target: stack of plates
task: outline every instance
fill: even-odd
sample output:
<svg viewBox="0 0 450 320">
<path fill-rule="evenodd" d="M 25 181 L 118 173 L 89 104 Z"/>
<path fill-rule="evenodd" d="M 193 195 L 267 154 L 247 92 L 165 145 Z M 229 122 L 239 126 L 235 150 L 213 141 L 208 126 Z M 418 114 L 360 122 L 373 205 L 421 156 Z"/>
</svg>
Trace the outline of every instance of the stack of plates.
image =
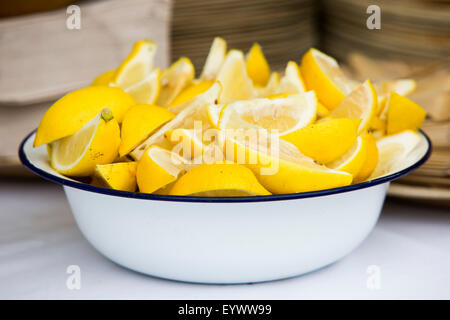
<svg viewBox="0 0 450 320">
<path fill-rule="evenodd" d="M 415 60 L 432 60 L 445 58 L 450 56 L 450 1 L 400 0 L 394 1 L 386 0 L 323 0 L 323 32 L 322 44 L 324 50 L 332 55 L 344 60 L 350 51 L 359 51 L 371 56 L 390 58 L 397 58 Z M 371 30 L 367 28 L 366 21 L 369 16 L 366 12 L 369 5 L 378 5 L 381 10 L 381 30 Z"/>
<path fill-rule="evenodd" d="M 288 60 L 292 59 L 298 61 L 305 51 L 316 44 L 315 17 L 314 0 L 243 0 L 175 0 L 173 6 L 171 38 L 171 53 L 172 61 L 184 55 L 191 59 L 196 68 L 197 72 L 200 72 L 212 41 L 214 37 L 220 36 L 227 40 L 229 48 L 234 48 L 246 51 L 250 48 L 253 42 L 257 42 L 261 45 L 268 60 L 274 70 L 280 70 L 284 68 Z"/>
</svg>

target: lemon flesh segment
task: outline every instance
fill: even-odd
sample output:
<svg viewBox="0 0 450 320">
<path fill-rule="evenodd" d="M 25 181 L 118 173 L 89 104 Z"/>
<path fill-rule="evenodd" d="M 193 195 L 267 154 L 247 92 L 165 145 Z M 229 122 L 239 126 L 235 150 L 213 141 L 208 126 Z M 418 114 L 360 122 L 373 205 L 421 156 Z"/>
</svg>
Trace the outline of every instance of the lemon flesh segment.
<svg viewBox="0 0 450 320">
<path fill-rule="evenodd" d="M 202 164 L 190 170 L 185 174 L 179 178 L 172 188 L 169 194 L 174 195 L 209 196 L 244 196 L 267 195 L 271 194 L 259 183 L 252 171 L 244 166 L 238 164 L 222 163 L 220 164 L 215 163 L 211 164 Z"/>
<path fill-rule="evenodd" d="M 334 109 L 344 99 L 346 95 L 350 93 L 352 89 L 352 85 L 342 72 L 336 60 L 316 49 L 310 49 L 303 57 L 301 63 L 300 68 L 307 90 L 313 90 L 317 93 L 319 101 L 330 110 Z"/>
<path fill-rule="evenodd" d="M 361 169 L 358 174 L 354 178 L 354 183 L 358 183 L 364 181 L 372 174 L 376 167 L 379 159 L 379 155 L 378 148 L 376 144 L 376 141 L 372 134 L 366 133 L 361 137 L 366 140 L 367 144 L 367 154 L 366 159 Z"/>
<path fill-rule="evenodd" d="M 376 142 L 379 153 L 379 160 L 375 169 L 369 179 L 373 179 L 400 171 L 415 163 L 424 153 L 423 148 L 426 148 L 426 141 L 418 132 L 407 130 L 402 132 L 381 138 Z M 415 152 L 417 150 L 420 152 Z"/>
<path fill-rule="evenodd" d="M 115 118 L 111 118 L 111 111 L 103 111 L 74 134 L 56 141 L 51 144 L 51 165 L 59 173 L 69 176 L 88 176 L 95 172 L 96 165 L 110 163 L 117 157 L 120 143 L 120 128 Z"/>
<path fill-rule="evenodd" d="M 119 151 L 120 156 L 123 156 L 129 153 L 153 133 L 157 129 L 167 122 L 171 120 L 175 115 L 167 109 L 155 105 L 143 104 L 139 104 L 130 108 L 128 112 L 125 115 L 121 130 L 121 143 Z"/>
<path fill-rule="evenodd" d="M 344 118 L 361 119 L 358 133 L 362 133 L 367 130 L 376 114 L 377 106 L 377 94 L 370 81 L 366 79 L 366 81 L 344 98 L 338 106 L 330 112 L 329 116 L 333 118 Z"/>
<path fill-rule="evenodd" d="M 255 85 L 254 88 L 255 91 L 254 96 L 257 97 L 267 97 L 276 94 L 280 84 L 280 77 L 278 73 L 279 72 L 272 72 L 270 76 L 266 86 L 261 86 Z"/>
<path fill-rule="evenodd" d="M 167 138 L 174 146 L 171 150 L 176 153 L 188 160 L 190 160 L 201 157 L 204 151 L 206 146 L 203 141 L 202 131 L 197 131 L 190 129 L 177 128 L 177 129 L 167 131 L 165 134 Z"/>
<path fill-rule="evenodd" d="M 225 59 L 227 49 L 227 45 L 225 40 L 219 37 L 215 37 L 212 44 L 200 77 L 201 81 L 210 81 L 215 80 L 216 77 Z"/>
<path fill-rule="evenodd" d="M 297 130 L 311 123 L 315 120 L 317 103 L 317 99 L 313 91 L 304 93 L 290 95 L 285 98 L 281 98 L 269 99 L 263 98 L 232 102 L 225 107 L 221 112 L 218 124 L 219 129 L 237 129 L 245 127 L 263 128 L 274 134 L 281 136 Z"/>
<path fill-rule="evenodd" d="M 246 56 L 246 70 L 248 75 L 252 80 L 254 84 L 263 87 L 267 85 L 270 75 L 270 67 L 262 51 L 261 47 L 258 43 L 254 43 L 250 50 Z"/>
<path fill-rule="evenodd" d="M 137 104 L 153 104 L 156 100 L 159 94 L 160 88 L 160 70 L 157 68 L 151 72 L 148 76 L 135 84 L 125 89 L 125 91 L 131 95 Z"/>
<path fill-rule="evenodd" d="M 279 86 L 276 91 L 278 93 L 301 93 L 306 91 L 305 84 L 300 72 L 298 65 L 294 61 L 289 61 L 285 70 L 285 75 L 281 78 Z"/>
<path fill-rule="evenodd" d="M 193 99 L 197 96 L 205 92 L 212 86 L 214 82 L 212 81 L 201 81 L 199 82 L 191 85 L 186 88 L 180 92 L 180 93 L 168 106 L 168 108 L 172 108 L 183 104 Z"/>
<path fill-rule="evenodd" d="M 221 113 L 225 106 L 228 106 L 225 104 L 209 104 L 207 107 L 207 115 L 209 123 L 213 128 L 218 128 L 218 126 L 220 118 Z"/>
<path fill-rule="evenodd" d="M 426 115 L 426 111 L 421 107 L 409 99 L 398 94 L 394 92 L 391 92 L 387 101 L 387 134 L 392 134 L 400 132 L 406 130 L 415 130 L 419 129 L 425 119 Z"/>
<path fill-rule="evenodd" d="M 121 123 L 126 112 L 135 103 L 132 97 L 121 89 L 105 86 L 92 86 L 70 92 L 58 100 L 47 110 L 42 118 L 36 134 L 33 146 L 35 147 L 55 141 L 68 136 L 72 135 L 82 128 L 85 124 L 91 120 L 105 108 L 109 108 L 112 112 L 117 122 Z"/>
<path fill-rule="evenodd" d="M 187 164 L 186 160 L 177 154 L 158 146 L 152 146 L 147 149 L 139 161 L 137 166 L 136 177 L 140 192 L 148 193 L 152 193 L 166 186 L 175 181 L 178 177 L 185 169 Z"/>
<path fill-rule="evenodd" d="M 139 82 L 147 77 L 153 69 L 155 55 L 157 46 L 152 40 L 140 40 L 135 43 L 132 50 L 126 59 L 120 65 L 111 81 L 113 85 L 123 88 L 127 88 Z"/>
<path fill-rule="evenodd" d="M 164 70 L 161 75 L 161 87 L 159 95 L 156 104 L 160 106 L 165 107 L 169 106 L 180 93 L 186 86 L 190 85 L 194 78 L 195 74 L 194 67 L 189 59 L 185 57 L 181 57 L 168 68 Z"/>
<path fill-rule="evenodd" d="M 254 92 L 252 81 L 247 74 L 243 52 L 236 50 L 231 50 L 226 56 L 223 64 L 218 73 L 216 80 L 220 82 L 223 88 L 219 100 L 220 103 L 228 103 L 234 100 L 243 100 L 253 98 Z"/>
<path fill-rule="evenodd" d="M 91 183 L 92 185 L 102 187 L 109 188 L 117 190 L 133 192 L 136 190 L 136 176 L 137 162 L 120 162 L 118 163 L 114 163 L 102 165 L 97 165 L 94 173 L 93 180 Z"/>
<path fill-rule="evenodd" d="M 111 82 L 116 72 L 116 69 L 112 69 L 102 73 L 95 78 L 90 85 L 91 86 L 97 86 L 101 85 L 106 86 Z"/>
<path fill-rule="evenodd" d="M 343 118 L 326 120 L 320 122 L 314 123 L 307 126 L 282 137 L 285 140 L 293 144 L 305 155 L 320 163 L 325 164 L 336 160 L 343 155 L 350 149 L 357 139 L 360 120 Z"/>
<path fill-rule="evenodd" d="M 368 145 L 367 140 L 360 136 L 356 140 L 352 147 L 342 156 L 338 159 L 332 162 L 327 164 L 327 168 L 328 167 L 335 170 L 343 171 L 349 173 L 354 177 L 360 172 L 367 158 L 367 153 Z"/>
</svg>

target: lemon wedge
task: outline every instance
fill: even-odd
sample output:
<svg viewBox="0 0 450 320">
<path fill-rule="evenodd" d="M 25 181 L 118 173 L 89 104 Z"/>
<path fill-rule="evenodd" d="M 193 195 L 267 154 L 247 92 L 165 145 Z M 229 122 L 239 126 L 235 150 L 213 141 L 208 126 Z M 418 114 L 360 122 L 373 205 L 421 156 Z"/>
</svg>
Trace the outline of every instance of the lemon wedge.
<svg viewBox="0 0 450 320">
<path fill-rule="evenodd" d="M 127 88 L 137 83 L 147 77 L 153 69 L 155 55 L 157 46 L 152 40 L 140 40 L 135 43 L 131 52 L 125 60 L 121 64 L 117 70 L 111 81 L 112 85 L 123 88 Z"/>
<path fill-rule="evenodd" d="M 379 116 L 383 111 L 385 106 L 386 100 L 390 92 L 392 91 L 400 95 L 405 96 L 412 94 L 417 88 L 417 84 L 415 80 L 411 79 L 397 79 L 399 80 L 381 81 L 375 82 L 373 85 L 378 95 L 378 99 L 379 105 L 377 113 Z"/>
<path fill-rule="evenodd" d="M 354 183 L 358 183 L 363 181 L 367 179 L 372 173 L 375 169 L 377 165 L 379 159 L 379 155 L 378 148 L 376 144 L 376 140 L 374 139 L 373 135 L 369 133 L 365 133 L 362 137 L 366 140 L 367 146 L 367 154 L 366 159 L 360 171 L 354 177 Z"/>
<path fill-rule="evenodd" d="M 359 133 L 366 131 L 369 127 L 376 113 L 377 107 L 377 94 L 370 81 L 366 79 L 366 81 L 344 98 L 338 106 L 337 106 L 330 112 L 329 116 L 333 118 L 345 118 L 362 119 L 359 128 Z"/>
<path fill-rule="evenodd" d="M 247 74 L 243 52 L 236 50 L 231 50 L 226 56 L 223 64 L 218 73 L 216 80 L 220 82 L 223 88 L 219 100 L 220 103 L 227 103 L 236 100 L 242 100 L 252 98 L 254 93 L 252 81 Z"/>
<path fill-rule="evenodd" d="M 157 69 L 151 71 L 149 75 L 140 81 L 129 87 L 124 90 L 131 95 L 137 104 L 153 104 L 156 100 L 159 94 L 160 90 L 160 71 L 158 67 Z"/>
<path fill-rule="evenodd" d="M 214 163 L 212 164 L 203 164 L 195 167 L 179 178 L 170 191 L 169 195 L 185 195 L 198 196 L 217 197 L 244 196 L 267 195 L 271 194 L 260 184 L 251 170 L 244 166 L 238 164 L 228 163 L 222 163 L 218 164 Z"/>
<path fill-rule="evenodd" d="M 261 47 L 258 43 L 254 43 L 249 51 L 246 56 L 246 70 L 248 75 L 252 80 L 254 85 L 257 85 L 263 87 L 267 85 L 270 75 L 270 67 L 262 51 Z"/>
<path fill-rule="evenodd" d="M 173 108 L 177 106 L 181 105 L 193 99 L 197 96 L 205 92 L 212 86 L 214 82 L 212 81 L 201 81 L 199 82 L 191 85 L 186 88 L 182 91 L 180 93 L 168 106 L 168 108 Z"/>
<path fill-rule="evenodd" d="M 166 107 L 172 103 L 173 101 L 186 86 L 190 85 L 194 78 L 195 74 L 194 67 L 189 59 L 185 57 L 181 57 L 168 68 L 163 71 L 161 75 L 161 87 L 159 95 L 156 104 L 163 107 Z"/>
<path fill-rule="evenodd" d="M 150 146 L 145 152 L 139 161 L 137 166 L 136 177 L 140 192 L 151 193 L 165 187 L 176 180 L 181 173 L 186 169 L 187 161 L 175 153 L 158 146 Z"/>
<path fill-rule="evenodd" d="M 394 92 L 391 92 L 386 103 L 387 105 L 387 134 L 392 134 L 400 132 L 406 130 L 415 130 L 419 129 L 423 122 L 426 116 L 426 111 L 421 107 L 409 99 Z"/>
<path fill-rule="evenodd" d="M 302 77 L 300 73 L 298 65 L 294 61 L 289 61 L 286 67 L 284 76 L 281 78 L 279 86 L 277 89 L 277 93 L 301 93 L 306 91 L 304 82 Z"/>
<path fill-rule="evenodd" d="M 166 109 L 155 105 L 143 104 L 139 104 L 130 108 L 128 112 L 125 115 L 121 130 L 121 143 L 119 151 L 120 156 L 123 156 L 129 153 L 153 133 L 157 129 L 174 117 L 173 113 Z"/>
<path fill-rule="evenodd" d="M 342 156 L 336 160 L 332 162 L 327 164 L 327 168 L 328 167 L 335 170 L 343 171 L 349 173 L 353 176 L 356 176 L 361 170 L 366 161 L 368 144 L 366 139 L 360 136 L 356 140 L 352 147 Z"/>
<path fill-rule="evenodd" d="M 215 37 L 213 41 L 208 55 L 199 80 L 206 81 L 211 81 L 215 79 L 224 61 L 227 49 L 227 45 L 225 40 L 219 37 Z"/>
<path fill-rule="evenodd" d="M 301 73 L 305 81 L 307 90 L 312 90 L 316 91 L 319 101 L 326 107 L 331 110 L 341 103 L 345 96 L 351 92 L 352 86 L 343 73 L 335 59 L 323 53 L 316 49 L 311 49 L 303 56 L 300 67 Z"/>
<path fill-rule="evenodd" d="M 279 72 L 272 72 L 267 83 L 267 85 L 263 87 L 259 86 L 254 86 L 255 93 L 254 94 L 255 97 L 268 97 L 276 94 L 280 84 L 280 77 L 278 73 Z"/>
<path fill-rule="evenodd" d="M 132 97 L 121 89 L 105 86 L 93 86 L 79 89 L 67 94 L 58 100 L 47 110 L 42 118 L 35 137 L 34 143 L 34 147 L 49 143 L 74 134 L 79 130 L 105 108 L 109 108 L 112 112 L 117 122 L 121 123 L 126 112 L 135 103 Z"/>
<path fill-rule="evenodd" d="M 117 190 L 133 192 L 136 190 L 136 176 L 137 162 L 120 162 L 118 163 L 114 163 L 101 165 L 97 165 L 94 174 L 91 184 L 95 186 L 109 188 Z"/>
<path fill-rule="evenodd" d="M 51 166 L 59 173 L 69 176 L 89 176 L 95 171 L 96 165 L 111 163 L 117 156 L 120 143 L 120 128 L 110 109 L 105 109 L 101 112 L 74 134 L 51 143 L 50 150 Z"/>
<path fill-rule="evenodd" d="M 116 72 L 115 68 L 102 73 L 95 78 L 90 85 L 92 86 L 105 85 L 105 86 L 109 85 Z"/>
</svg>

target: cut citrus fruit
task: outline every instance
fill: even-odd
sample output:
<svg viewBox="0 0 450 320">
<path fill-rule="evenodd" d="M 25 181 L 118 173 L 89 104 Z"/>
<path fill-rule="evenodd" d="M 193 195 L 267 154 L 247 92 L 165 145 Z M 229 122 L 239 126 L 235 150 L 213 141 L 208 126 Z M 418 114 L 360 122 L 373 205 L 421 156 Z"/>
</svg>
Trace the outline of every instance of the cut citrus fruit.
<svg viewBox="0 0 450 320">
<path fill-rule="evenodd" d="M 251 170 L 244 166 L 238 164 L 228 163 L 224 163 L 218 164 L 214 163 L 212 164 L 203 164 L 195 167 L 179 178 L 172 188 L 169 194 L 174 195 L 209 196 L 209 197 L 240 196 L 271 195 L 261 184 L 260 184 Z"/>
<path fill-rule="evenodd" d="M 116 70 L 114 69 L 103 72 L 99 75 L 92 81 L 91 86 L 105 85 L 105 86 L 109 85 L 116 72 Z"/>
<path fill-rule="evenodd" d="M 157 68 L 151 72 L 147 77 L 133 85 L 124 90 L 131 95 L 137 104 L 153 104 L 156 100 L 158 96 L 160 89 L 160 70 Z"/>
<path fill-rule="evenodd" d="M 361 169 L 358 173 L 354 178 L 354 183 L 358 183 L 363 181 L 367 179 L 372 173 L 375 169 L 377 165 L 379 157 L 378 146 L 377 148 L 376 142 L 372 134 L 367 133 L 363 135 L 363 139 L 365 139 L 367 143 L 367 154 L 366 159 Z"/>
<path fill-rule="evenodd" d="M 101 165 L 97 165 L 94 174 L 93 180 L 91 183 L 92 185 L 102 187 L 109 188 L 117 190 L 133 192 L 136 190 L 136 174 L 137 162 L 120 162 L 118 163 L 114 163 Z"/>
<path fill-rule="evenodd" d="M 300 73 L 298 65 L 294 61 L 289 61 L 286 67 L 284 76 L 281 78 L 279 86 L 277 89 L 277 93 L 301 93 L 306 91 L 304 82 Z"/>
<path fill-rule="evenodd" d="M 254 87 L 255 91 L 255 96 L 258 97 L 267 97 L 273 95 L 275 95 L 279 87 L 280 83 L 280 77 L 278 73 L 276 72 L 272 72 L 269 78 L 267 85 L 263 87 L 257 86 Z"/>
<path fill-rule="evenodd" d="M 313 90 L 317 93 L 319 101 L 330 110 L 334 109 L 337 105 L 341 103 L 345 96 L 351 92 L 352 86 L 347 79 L 341 70 L 336 60 L 329 56 L 315 49 L 311 49 L 303 56 L 300 67 L 301 73 L 304 79 L 307 90 Z"/>
<path fill-rule="evenodd" d="M 92 86 L 70 92 L 55 102 L 45 113 L 38 128 L 34 142 L 35 147 L 72 135 L 79 130 L 105 108 L 109 108 L 112 112 L 117 122 L 121 123 L 125 113 L 135 103 L 132 97 L 121 89 L 105 86 Z"/>
<path fill-rule="evenodd" d="M 263 87 L 267 85 L 270 75 L 270 67 L 265 57 L 259 44 L 255 42 L 246 56 L 246 70 L 248 75 L 252 80 L 254 84 Z"/>
<path fill-rule="evenodd" d="M 379 104 L 377 114 L 380 115 L 383 111 L 387 98 L 390 92 L 393 91 L 399 95 L 406 96 L 414 92 L 417 86 L 416 81 L 412 79 L 398 79 L 400 80 L 380 81 L 374 83 L 374 87 L 378 95 L 378 100 Z"/>
<path fill-rule="evenodd" d="M 150 40 L 140 40 L 135 43 L 131 52 L 127 58 L 123 61 L 117 70 L 111 81 L 113 85 L 123 88 L 127 88 L 133 85 L 147 77 L 153 69 L 154 59 L 156 52 L 156 44 Z"/>
<path fill-rule="evenodd" d="M 168 108 L 176 107 L 193 99 L 197 96 L 205 92 L 211 87 L 214 82 L 212 81 L 201 81 L 199 82 L 191 85 L 186 88 L 180 92 L 180 93 L 168 106 Z"/>
<path fill-rule="evenodd" d="M 327 164 L 329 168 L 349 173 L 353 176 L 356 176 L 361 170 L 366 160 L 367 156 L 367 152 L 368 144 L 367 139 L 359 136 L 353 145 L 346 153 L 336 160 L 332 162 Z"/>
<path fill-rule="evenodd" d="M 227 103 L 236 100 L 248 99 L 253 97 L 254 92 L 252 81 L 248 76 L 246 70 L 243 53 L 237 50 L 231 50 L 226 56 L 223 64 L 217 75 L 217 80 L 221 83 L 223 88 L 219 100 L 220 103 Z"/>
<path fill-rule="evenodd" d="M 191 61 L 187 57 L 182 57 L 175 62 L 168 68 L 164 70 L 161 75 L 161 87 L 159 95 L 156 104 L 160 106 L 166 107 L 172 103 L 172 102 L 178 95 L 186 86 L 190 85 L 193 80 L 195 75 L 195 71 Z"/>
<path fill-rule="evenodd" d="M 74 134 L 56 141 L 51 144 L 51 164 L 54 169 L 60 173 L 70 176 L 89 176 L 94 172 L 96 165 L 111 163 L 117 156 L 120 143 L 120 128 L 112 113 L 109 109 L 105 109 L 101 112 Z"/>
<path fill-rule="evenodd" d="M 177 154 L 157 146 L 152 146 L 147 149 L 138 163 L 136 174 L 137 182 L 140 192 L 151 193 L 157 191 L 157 190 L 166 186 L 175 181 L 178 177 L 185 169 L 187 164 L 186 160 Z"/>
<path fill-rule="evenodd" d="M 211 81 L 215 79 L 225 59 L 227 49 L 227 45 L 225 40 L 219 37 L 215 37 L 213 41 L 208 55 L 200 77 L 201 80 Z"/>
<path fill-rule="evenodd" d="M 173 113 L 166 109 L 155 105 L 143 104 L 139 104 L 130 108 L 128 112 L 125 115 L 121 130 L 121 143 L 119 151 L 120 156 L 123 156 L 129 153 L 153 133 L 157 129 L 174 117 Z"/>
<path fill-rule="evenodd" d="M 343 118 L 341 119 L 332 119 L 308 125 L 281 138 L 293 144 L 305 155 L 323 164 L 336 160 L 349 150 L 356 140 L 358 133 L 358 129 L 360 120 Z"/>
<path fill-rule="evenodd" d="M 387 105 L 387 134 L 392 134 L 400 132 L 406 130 L 415 130 L 419 129 L 423 122 L 426 116 L 426 111 L 421 107 L 409 99 L 394 92 L 391 92 L 386 103 Z"/>
<path fill-rule="evenodd" d="M 179 154 L 186 159 L 190 160 L 201 157 L 205 149 L 205 145 L 203 141 L 202 131 L 197 131 L 193 129 L 188 129 L 178 128 L 176 129 L 167 131 L 165 134 L 167 138 L 171 143 L 175 145 L 171 150 L 176 153 Z"/>
<path fill-rule="evenodd" d="M 341 101 L 342 102 L 330 112 L 329 116 L 333 118 L 345 118 L 362 119 L 359 128 L 359 133 L 361 133 L 368 129 L 375 115 L 377 108 L 377 95 L 375 90 L 369 80 L 366 80 L 365 82 L 353 91 Z"/>
</svg>

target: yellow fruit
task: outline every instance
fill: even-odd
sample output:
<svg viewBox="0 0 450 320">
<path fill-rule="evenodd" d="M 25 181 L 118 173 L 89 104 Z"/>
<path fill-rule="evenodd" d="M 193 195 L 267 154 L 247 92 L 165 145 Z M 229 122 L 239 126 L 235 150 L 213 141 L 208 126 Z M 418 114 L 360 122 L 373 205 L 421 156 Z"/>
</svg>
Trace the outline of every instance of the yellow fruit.
<svg viewBox="0 0 450 320">
<path fill-rule="evenodd" d="M 105 85 L 105 86 L 109 85 L 112 80 L 113 76 L 115 75 L 116 71 L 115 69 L 111 69 L 113 70 L 109 70 L 102 73 L 95 78 L 91 84 L 91 86 Z"/>
<path fill-rule="evenodd" d="M 160 70 L 157 68 L 151 72 L 147 77 L 133 85 L 124 90 L 131 95 L 137 104 L 153 104 L 156 100 L 159 94 L 160 88 Z"/>
<path fill-rule="evenodd" d="M 267 85 L 263 87 L 256 85 L 254 87 L 255 92 L 254 95 L 256 97 L 267 97 L 273 95 L 275 95 L 279 87 L 280 83 L 280 77 L 278 73 L 276 72 L 272 72 L 269 78 Z"/>
<path fill-rule="evenodd" d="M 119 151 L 120 156 L 124 156 L 130 152 L 151 135 L 154 131 L 165 123 L 169 121 L 174 117 L 173 113 L 166 109 L 155 105 L 139 104 L 130 108 L 128 112 L 126 113 L 122 124 L 121 133 L 121 143 Z"/>
<path fill-rule="evenodd" d="M 218 128 L 218 125 L 221 113 L 224 107 L 228 105 L 224 104 L 209 104 L 207 107 L 207 115 L 209 123 L 212 127 L 217 128 Z"/>
<path fill-rule="evenodd" d="M 402 132 L 381 138 L 376 142 L 379 153 L 379 160 L 375 169 L 370 177 L 372 179 L 400 171 L 416 162 L 418 159 L 414 151 L 417 147 L 421 145 L 422 137 L 418 132 L 407 130 Z"/>
<path fill-rule="evenodd" d="M 423 122 L 426 116 L 426 111 L 421 107 L 409 99 L 398 94 L 392 91 L 387 101 L 387 134 L 392 134 L 400 132 L 406 130 L 415 130 L 419 129 Z"/>
<path fill-rule="evenodd" d="M 383 81 L 379 81 L 374 83 L 374 87 L 378 95 L 378 99 L 379 103 L 377 114 L 379 115 L 383 112 L 387 97 L 392 90 L 399 95 L 406 96 L 414 92 L 417 86 L 416 81 L 412 79 L 398 79 L 400 80 Z"/>
<path fill-rule="evenodd" d="M 193 99 L 197 96 L 205 92 L 212 86 L 214 82 L 212 81 L 201 81 L 199 82 L 191 85 L 184 89 L 168 106 L 170 108 L 178 106 L 189 101 Z"/>
<path fill-rule="evenodd" d="M 220 164 L 214 163 L 212 164 L 203 164 L 195 167 L 179 178 L 172 188 L 169 194 L 174 195 L 209 196 L 209 197 L 224 196 L 243 196 L 270 195 L 270 193 L 260 184 L 251 170 L 242 165 L 229 163 L 222 163 Z"/>
<path fill-rule="evenodd" d="M 41 120 L 34 142 L 34 147 L 49 143 L 62 138 L 72 135 L 79 130 L 88 122 L 94 118 L 102 109 L 109 108 L 112 112 L 117 122 L 121 123 L 125 113 L 135 103 L 132 97 L 121 89 L 105 86 L 93 86 L 73 91 L 55 102 L 45 113 Z"/>
<path fill-rule="evenodd" d="M 354 90 L 337 106 L 330 112 L 329 116 L 333 118 L 343 118 L 362 119 L 359 128 L 359 133 L 362 133 L 368 129 L 376 113 L 377 107 L 377 93 L 368 79 L 364 83 Z"/>
<path fill-rule="evenodd" d="M 370 125 L 369 128 L 374 131 L 379 131 L 383 133 L 384 134 L 386 130 L 386 120 L 384 120 L 377 116 L 374 116 Z"/>
<path fill-rule="evenodd" d="M 195 75 L 195 71 L 193 66 L 190 60 L 186 57 L 182 57 L 172 64 L 169 68 L 164 70 L 161 75 L 161 87 L 159 95 L 156 104 L 160 106 L 165 107 L 169 106 L 179 94 L 186 86 L 190 85 Z"/>
<path fill-rule="evenodd" d="M 342 156 L 338 159 L 332 162 L 327 164 L 327 168 L 328 167 L 335 170 L 343 171 L 349 173 L 353 176 L 358 175 L 362 168 L 365 163 L 367 156 L 368 143 L 366 139 L 360 136 L 356 140 L 352 147 Z"/>
<path fill-rule="evenodd" d="M 242 100 L 252 98 L 254 94 L 252 81 L 247 74 L 243 53 L 237 50 L 231 50 L 226 56 L 223 64 L 217 75 L 217 79 L 221 84 L 223 88 L 219 100 L 220 103 L 227 103 L 236 100 Z"/>
<path fill-rule="evenodd" d="M 136 176 L 137 162 L 120 162 L 116 163 L 101 165 L 97 165 L 95 171 L 93 179 L 91 183 L 92 185 L 102 187 L 109 188 L 117 190 L 133 192 L 136 190 Z"/>
<path fill-rule="evenodd" d="M 306 91 L 304 81 L 300 73 L 298 65 L 294 61 L 289 61 L 285 70 L 285 75 L 281 78 L 279 86 L 277 89 L 277 93 L 301 93 Z"/>
<path fill-rule="evenodd" d="M 318 101 L 317 106 L 317 118 L 323 118 L 328 116 L 329 114 L 329 110 L 322 104 Z"/>
<path fill-rule="evenodd" d="M 359 120 L 342 118 L 340 119 L 333 119 L 311 124 L 281 138 L 293 144 L 305 155 L 323 164 L 336 160 L 347 152 L 352 146 L 356 140 L 358 133 Z"/>
<path fill-rule="evenodd" d="M 300 69 L 306 85 L 306 89 L 316 91 L 319 101 L 330 110 L 334 109 L 337 105 L 341 103 L 345 96 L 351 92 L 351 85 L 344 75 L 335 59 L 315 49 L 310 49 L 303 57 L 301 62 Z"/>
<path fill-rule="evenodd" d="M 56 141 L 51 144 L 51 164 L 54 169 L 62 174 L 70 176 L 88 176 L 93 173 L 97 165 L 111 163 L 117 156 L 120 143 L 120 129 L 118 124 L 113 115 L 109 109 L 104 109 L 90 121 L 74 134 Z"/>
<path fill-rule="evenodd" d="M 252 80 L 255 85 L 266 86 L 268 82 L 270 75 L 270 67 L 265 57 L 259 44 L 255 42 L 246 56 L 246 70 L 248 75 Z"/>
<path fill-rule="evenodd" d="M 127 88 L 139 82 L 144 79 L 149 75 L 153 68 L 157 45 L 152 40 L 140 40 L 135 43 L 131 52 L 125 60 L 120 65 L 111 81 L 113 85 L 123 88 Z"/>
<path fill-rule="evenodd" d="M 363 139 L 366 139 L 367 145 L 367 154 L 366 159 L 361 169 L 358 174 L 354 178 L 354 183 L 358 183 L 363 181 L 367 179 L 371 175 L 375 169 L 377 165 L 379 157 L 378 146 L 377 148 L 376 142 L 372 134 L 363 134 Z"/>
<path fill-rule="evenodd" d="M 227 45 L 225 40 L 219 37 L 214 38 L 214 39 L 201 74 L 200 79 L 203 81 L 211 81 L 215 79 L 224 61 L 227 49 Z"/>
<path fill-rule="evenodd" d="M 137 182 L 140 192 L 151 193 L 160 189 L 175 181 L 181 173 L 185 170 L 187 163 L 184 159 L 177 154 L 157 146 L 152 146 L 147 149 L 138 163 L 136 174 Z"/>
<path fill-rule="evenodd" d="M 189 160 L 201 157 L 205 149 L 205 144 L 203 143 L 203 139 L 202 132 L 200 132 L 190 129 L 177 128 L 177 129 L 167 131 L 165 134 L 167 138 L 172 144 L 177 145 L 171 150 L 174 152 Z"/>
</svg>

